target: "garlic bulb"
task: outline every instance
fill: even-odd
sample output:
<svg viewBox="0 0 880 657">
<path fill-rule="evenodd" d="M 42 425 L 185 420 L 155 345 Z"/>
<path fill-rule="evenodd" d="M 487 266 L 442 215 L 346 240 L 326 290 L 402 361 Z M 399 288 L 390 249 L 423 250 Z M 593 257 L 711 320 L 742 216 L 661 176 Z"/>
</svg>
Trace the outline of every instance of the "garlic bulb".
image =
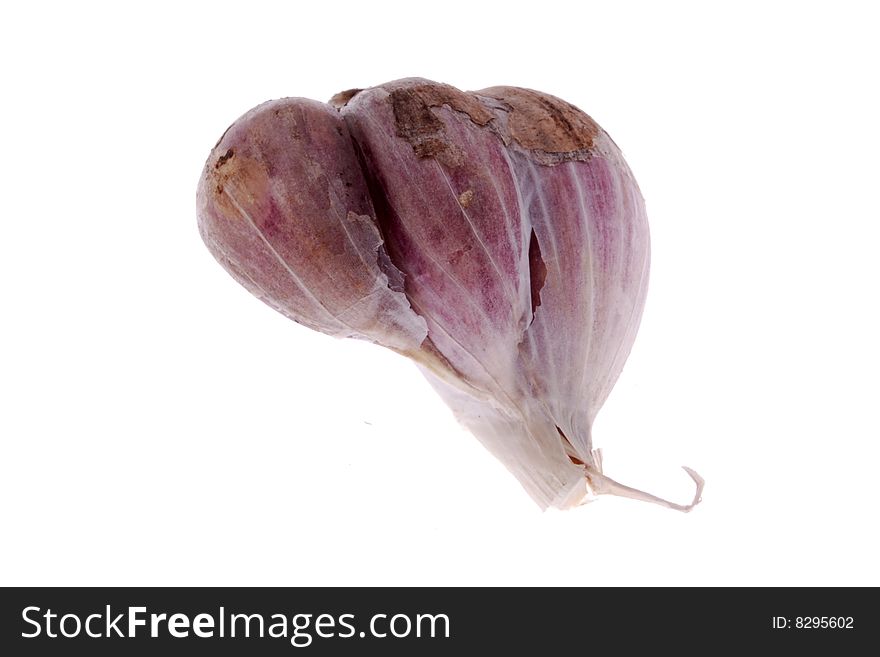
<svg viewBox="0 0 880 657">
<path fill-rule="evenodd" d="M 605 493 L 628 496 L 687 511 L 698 502 L 703 481 L 689 469 L 698 487 L 693 503 L 684 507 L 619 484 L 602 473 L 600 454 L 592 449 L 591 425 L 619 375 L 634 340 L 646 295 L 649 263 L 649 233 L 642 196 L 616 144 L 589 116 L 558 98 L 526 89 L 498 86 L 470 94 L 423 79 L 404 79 L 364 90 L 339 93 L 327 104 L 296 97 L 268 102 L 246 113 L 225 132 L 207 161 L 198 189 L 199 229 L 207 247 L 236 280 L 264 302 L 295 321 L 329 335 L 365 339 L 396 351 L 415 361 L 459 419 L 512 473 L 540 506 L 566 508 Z"/>
</svg>

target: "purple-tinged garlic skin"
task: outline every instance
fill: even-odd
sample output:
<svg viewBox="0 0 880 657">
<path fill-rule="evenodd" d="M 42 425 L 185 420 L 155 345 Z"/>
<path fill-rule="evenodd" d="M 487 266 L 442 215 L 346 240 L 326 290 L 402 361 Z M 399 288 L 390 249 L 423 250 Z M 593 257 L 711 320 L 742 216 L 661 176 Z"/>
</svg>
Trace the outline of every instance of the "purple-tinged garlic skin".
<svg viewBox="0 0 880 657">
<path fill-rule="evenodd" d="M 553 96 L 515 87 L 495 87 L 471 93 L 416 77 L 338 94 L 328 105 L 297 97 L 273 101 L 251 110 L 231 126 L 209 156 L 199 185 L 198 213 L 201 236 L 218 261 L 246 288 L 281 313 L 313 329 L 339 337 L 358 337 L 386 346 L 415 360 L 459 419 L 509 468 L 540 506 L 565 508 L 581 502 L 591 492 L 620 494 L 663 502 L 605 478 L 591 442 L 591 425 L 619 375 L 634 340 L 645 301 L 650 256 L 648 227 L 642 195 L 617 146 L 595 122 L 575 107 Z"/>
<path fill-rule="evenodd" d="M 277 311 L 313 329 L 339 337 L 362 337 L 409 355 L 417 354 L 428 334 L 424 320 L 413 313 L 402 290 L 402 276 L 386 257 L 375 221 L 375 213 L 346 128 L 335 109 L 308 99 L 286 99 L 265 103 L 245 114 L 220 139 L 207 163 L 197 193 L 199 230 L 210 251 L 238 282 Z"/>
</svg>

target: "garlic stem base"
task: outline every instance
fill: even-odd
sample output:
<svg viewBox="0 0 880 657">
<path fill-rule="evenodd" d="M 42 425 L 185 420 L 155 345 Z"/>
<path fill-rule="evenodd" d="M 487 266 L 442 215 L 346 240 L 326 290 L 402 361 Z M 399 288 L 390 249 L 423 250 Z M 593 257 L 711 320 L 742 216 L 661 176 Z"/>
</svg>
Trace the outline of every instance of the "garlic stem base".
<svg viewBox="0 0 880 657">
<path fill-rule="evenodd" d="M 597 459 L 598 468 L 585 464 L 587 496 L 580 502 L 583 504 L 592 501 L 599 495 L 612 495 L 657 504 L 675 510 L 687 513 L 700 503 L 705 480 L 692 469 L 686 466 L 681 466 L 696 484 L 695 494 L 691 503 L 686 505 L 675 503 L 638 489 L 619 483 L 601 472 L 601 460 Z"/>
</svg>

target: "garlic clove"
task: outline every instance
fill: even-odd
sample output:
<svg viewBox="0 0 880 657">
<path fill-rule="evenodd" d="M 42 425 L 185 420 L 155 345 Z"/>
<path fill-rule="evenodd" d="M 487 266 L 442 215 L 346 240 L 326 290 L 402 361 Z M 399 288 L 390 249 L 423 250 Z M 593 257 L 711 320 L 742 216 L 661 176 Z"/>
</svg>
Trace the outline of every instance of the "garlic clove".
<svg viewBox="0 0 880 657">
<path fill-rule="evenodd" d="M 451 87 L 415 78 L 382 85 L 358 93 L 340 111 L 360 151 L 363 170 L 371 187 L 379 223 L 392 261 L 405 275 L 405 291 L 414 309 L 425 319 L 433 342 L 457 373 L 471 384 L 496 396 L 513 393 L 515 349 L 530 318 L 530 293 L 527 264 L 528 232 L 523 231 L 514 182 L 507 168 L 502 142 L 486 126 L 493 116 L 476 98 Z"/>
<path fill-rule="evenodd" d="M 375 213 L 346 128 L 335 110 L 324 104 L 305 99 L 287 99 L 265 103 L 242 116 L 221 138 L 208 160 L 198 190 L 199 231 L 212 253 L 246 289 L 286 316 L 309 327 L 334 336 L 366 339 L 410 355 L 418 353 L 427 334 L 426 322 L 414 312 L 402 291 L 402 274 L 390 263 L 375 221 Z"/>
</svg>

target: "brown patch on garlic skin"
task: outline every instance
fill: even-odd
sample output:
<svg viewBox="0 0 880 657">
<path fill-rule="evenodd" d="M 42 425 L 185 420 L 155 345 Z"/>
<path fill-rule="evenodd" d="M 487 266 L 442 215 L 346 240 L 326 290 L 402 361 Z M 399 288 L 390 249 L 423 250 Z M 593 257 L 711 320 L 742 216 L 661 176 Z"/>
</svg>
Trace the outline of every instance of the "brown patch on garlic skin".
<svg viewBox="0 0 880 657">
<path fill-rule="evenodd" d="M 240 220 L 240 213 L 232 204 L 232 199 L 226 186 L 230 184 L 239 189 L 247 203 L 252 203 L 255 198 L 266 194 L 270 184 L 265 165 L 257 159 L 246 155 L 233 159 L 235 150 L 229 147 L 224 154 L 218 157 L 212 170 L 205 170 L 205 178 L 214 182 L 215 203 L 234 221 Z"/>
<path fill-rule="evenodd" d="M 606 135 L 592 118 L 570 103 L 551 95 L 524 88 L 497 86 L 474 92 L 463 92 L 449 85 L 413 78 L 378 86 L 388 92 L 397 135 L 407 141 L 419 159 L 434 158 L 449 166 L 459 166 L 465 154 L 447 134 L 446 125 L 437 110 L 444 107 L 463 114 L 476 125 L 494 133 L 508 146 L 512 145 L 521 148 L 538 164 L 552 166 L 569 161 L 587 161 L 595 155 L 598 143 Z M 353 89 L 338 93 L 329 103 L 341 110 L 363 89 Z"/>
<path fill-rule="evenodd" d="M 463 92 L 449 85 L 413 78 L 378 86 L 387 91 L 393 114 L 396 134 L 408 142 L 419 159 L 434 158 L 449 166 L 459 166 L 466 154 L 449 138 L 444 120 L 436 110 L 444 107 L 463 114 L 476 125 L 495 133 L 508 147 L 512 144 L 521 148 L 538 164 L 551 166 L 570 161 L 587 161 L 596 154 L 597 139 L 606 135 L 592 118 L 570 103 L 551 95 L 524 88 L 497 86 L 474 92 Z M 340 110 L 363 89 L 353 89 L 337 93 L 329 103 Z"/>
<path fill-rule="evenodd" d="M 582 161 L 589 159 L 593 155 L 595 139 L 603 132 L 592 118 L 573 105 L 551 95 L 523 88 L 503 86 L 496 86 L 475 93 L 502 102 L 503 108 L 500 112 L 496 110 L 496 114 L 504 114 L 504 121 L 500 122 L 500 132 L 507 142 L 511 140 L 524 149 L 528 150 L 539 163 L 549 165 L 575 160 Z"/>
<path fill-rule="evenodd" d="M 463 209 L 467 209 L 474 197 L 474 190 L 469 189 L 459 194 L 458 200 Z"/>
<path fill-rule="evenodd" d="M 226 162 L 234 157 L 234 152 L 232 148 L 229 148 L 225 154 L 219 157 L 215 165 L 215 169 L 218 169 L 223 166 Z"/>
<path fill-rule="evenodd" d="M 434 83 L 426 83 L 407 86 L 400 86 L 390 91 L 390 97 L 397 134 L 409 143 L 418 157 L 424 159 L 445 153 L 453 160 L 460 159 L 460 155 L 447 138 L 443 121 L 435 115 L 431 108 L 447 106 L 456 111 L 464 113 L 475 123 L 481 126 L 487 125 L 494 117 L 476 96 L 461 91 L 449 85 Z"/>
</svg>

